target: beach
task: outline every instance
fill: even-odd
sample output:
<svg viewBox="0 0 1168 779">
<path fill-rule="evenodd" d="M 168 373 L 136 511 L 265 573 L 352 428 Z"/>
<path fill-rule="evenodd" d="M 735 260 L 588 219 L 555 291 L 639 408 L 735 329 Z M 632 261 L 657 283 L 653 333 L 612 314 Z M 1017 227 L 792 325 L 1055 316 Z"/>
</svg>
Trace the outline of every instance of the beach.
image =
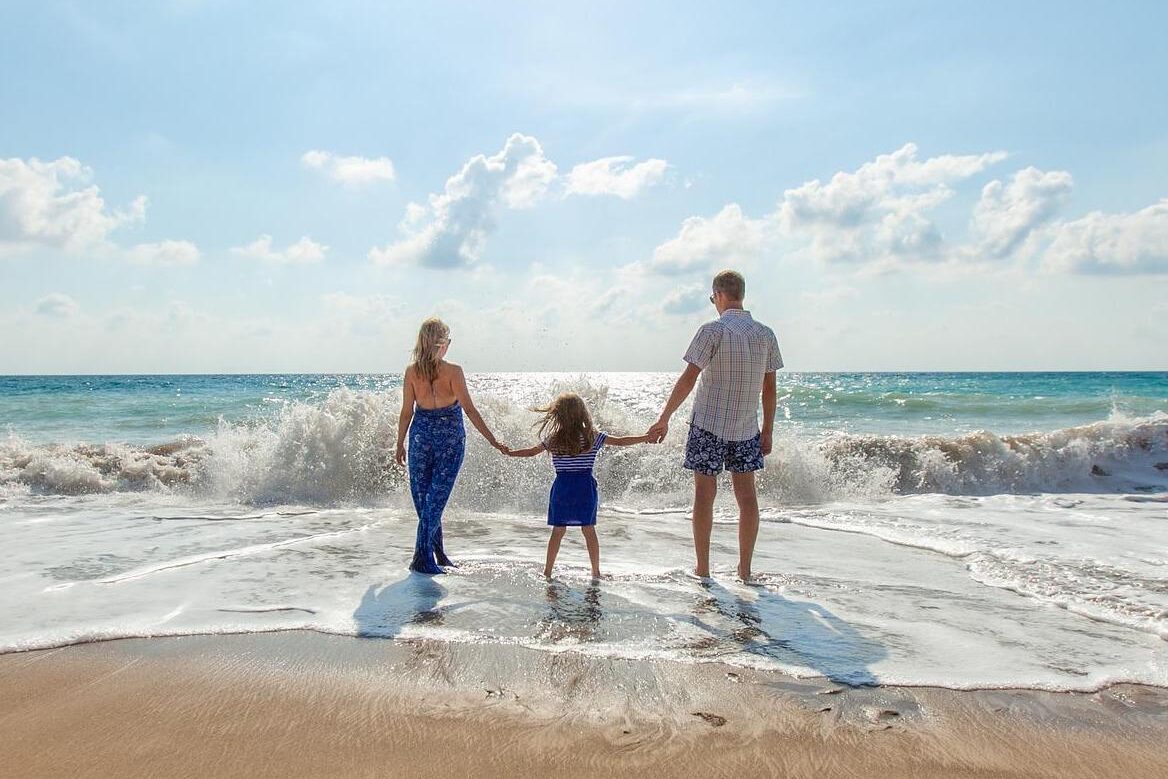
<svg viewBox="0 0 1168 779">
<path fill-rule="evenodd" d="M 854 689 L 713 663 L 688 665 L 543 653 L 504 647 L 365 640 L 299 632 L 291 633 L 114 641 L 0 657 L 0 760 L 7 776 L 508 776 L 705 776 L 1088 777 L 1161 777 L 1168 762 L 1168 690 L 1126 684 L 1090 694 L 885 687 Z"/>
</svg>

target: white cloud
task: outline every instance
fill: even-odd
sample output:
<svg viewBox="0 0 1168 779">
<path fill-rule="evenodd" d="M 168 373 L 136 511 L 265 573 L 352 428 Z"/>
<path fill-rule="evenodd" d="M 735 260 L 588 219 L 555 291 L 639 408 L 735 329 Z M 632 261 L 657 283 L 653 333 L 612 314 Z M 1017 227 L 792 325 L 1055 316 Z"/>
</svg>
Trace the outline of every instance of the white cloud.
<svg viewBox="0 0 1168 779">
<path fill-rule="evenodd" d="M 244 246 L 231 248 L 231 252 L 239 256 L 273 264 L 298 265 L 317 263 L 323 261 L 330 247 L 313 241 L 307 235 L 281 251 L 272 249 L 272 236 L 262 235 L 254 241 Z"/>
<path fill-rule="evenodd" d="M 35 312 L 39 315 L 52 318 L 67 319 L 76 315 L 80 309 L 74 298 L 62 293 L 52 293 L 35 301 L 34 308 Z"/>
<path fill-rule="evenodd" d="M 807 290 L 800 292 L 800 299 L 806 302 L 812 307 L 816 308 L 822 306 L 830 307 L 845 302 L 858 299 L 861 295 L 857 288 L 845 285 L 838 285 L 830 288 L 817 291 Z"/>
<path fill-rule="evenodd" d="M 18 158 L 0 159 L 0 253 L 34 247 L 47 247 L 76 251 L 101 246 L 112 231 L 120 226 L 142 220 L 146 206 L 146 197 L 137 197 L 126 211 L 109 211 L 96 185 L 85 186 L 92 177 L 92 171 L 70 156 L 48 162 L 43 162 L 35 158 L 26 161 Z"/>
<path fill-rule="evenodd" d="M 304 167 L 321 171 L 337 182 L 348 185 L 357 186 L 380 181 L 394 181 L 396 177 L 395 169 L 391 160 L 386 157 L 368 158 L 357 156 L 340 156 L 328 151 L 311 150 L 301 155 L 301 162 Z"/>
<path fill-rule="evenodd" d="M 716 111 L 745 111 L 773 104 L 779 101 L 800 97 L 800 92 L 765 83 L 744 81 L 721 86 L 712 86 L 701 88 L 687 88 L 661 92 L 633 101 L 637 107 L 650 108 L 669 108 L 698 109 Z"/>
<path fill-rule="evenodd" d="M 34 158 L 27 161 L 16 158 L 0 160 L 0 255 L 32 248 L 47 248 L 73 252 L 87 252 L 99 257 L 117 257 L 141 264 L 156 265 L 179 265 L 197 262 L 200 252 L 192 242 L 171 240 L 121 247 L 110 240 L 110 234 L 117 228 L 144 220 L 147 203 L 146 196 L 136 197 L 125 211 L 109 211 L 96 185 L 85 186 L 92 177 L 92 171 L 72 157 L 62 157 L 49 163 Z"/>
<path fill-rule="evenodd" d="M 612 195 L 629 200 L 645 189 L 661 181 L 668 167 L 666 160 L 653 158 L 634 165 L 628 165 L 634 158 L 630 156 L 614 156 L 576 165 L 567 175 L 567 194 L 594 195 Z"/>
<path fill-rule="evenodd" d="M 413 322 L 403 322 L 405 306 L 402 300 L 381 294 L 357 295 L 344 292 L 332 292 L 321 295 L 322 310 L 324 314 L 318 331 L 333 338 L 338 332 L 363 337 L 382 337 L 393 332 L 408 331 Z M 403 359 L 406 354 L 403 347 Z"/>
<path fill-rule="evenodd" d="M 669 113 L 688 116 L 705 121 L 718 121 L 767 110 L 785 101 L 802 98 L 808 94 L 806 88 L 797 85 L 779 83 L 771 79 L 739 74 L 731 76 L 710 76 L 707 62 L 703 64 L 701 73 L 683 74 L 674 69 L 656 76 L 642 72 L 631 78 L 626 74 L 608 76 L 593 74 L 580 78 L 580 74 L 542 68 L 538 74 L 526 73 L 513 86 L 525 94 L 536 93 L 543 103 L 577 108 L 649 113 Z"/>
<path fill-rule="evenodd" d="M 452 268 L 472 265 L 480 259 L 487 237 L 494 229 L 494 213 L 500 205 L 514 209 L 530 207 L 543 198 L 556 176 L 556 165 L 546 158 L 536 138 L 516 133 L 509 138 L 501 151 L 489 157 L 479 154 L 469 160 L 460 171 L 449 178 L 442 193 L 430 195 L 428 205 L 411 204 L 401 225 L 406 237 L 382 248 L 374 247 L 368 257 L 377 264 L 398 265 L 415 265 L 434 268 Z"/>
<path fill-rule="evenodd" d="M 695 284 L 674 289 L 665 296 L 661 304 L 661 311 L 666 314 L 677 315 L 687 315 L 701 311 L 710 305 L 709 300 L 710 293 L 707 287 L 699 284 Z"/>
<path fill-rule="evenodd" d="M 159 242 L 138 244 L 124 250 L 124 256 L 133 263 L 151 266 L 176 266 L 191 265 L 197 263 L 200 257 L 200 252 L 194 244 L 188 241 L 167 240 Z"/>
<path fill-rule="evenodd" d="M 1052 270 L 1086 273 L 1119 274 L 1158 273 L 1168 272 L 1168 198 L 1134 213 L 1120 214 L 1090 213 L 1078 219 L 1057 224 L 1051 227 L 1052 240 L 1044 255 L 1044 266 Z"/>
<path fill-rule="evenodd" d="M 1031 166 L 1016 172 L 1008 185 L 998 179 L 986 184 L 972 215 L 971 227 L 977 244 L 975 250 L 981 257 L 1004 258 L 1013 254 L 1033 235 L 1035 230 L 1049 221 L 1068 199 L 1073 184 L 1071 175 L 1065 171 L 1043 172 Z"/>
<path fill-rule="evenodd" d="M 752 259 L 758 255 L 769 238 L 773 225 L 766 219 L 752 219 L 744 215 L 739 205 L 731 203 L 711 218 L 689 217 L 684 221 L 677 236 L 658 246 L 647 266 L 648 271 L 665 274 L 677 274 L 737 264 L 746 259 Z"/>
<path fill-rule="evenodd" d="M 967 179 L 1006 157 L 1004 151 L 973 155 L 942 155 L 921 161 L 917 159 L 917 147 L 910 142 L 894 153 L 881 155 L 852 172 L 838 172 L 826 184 L 816 179 L 785 191 L 777 213 L 779 222 L 786 234 L 810 239 L 811 256 L 822 262 L 887 262 L 935 260 L 942 258 L 940 232 L 926 214 L 954 195 L 949 185 Z"/>
</svg>

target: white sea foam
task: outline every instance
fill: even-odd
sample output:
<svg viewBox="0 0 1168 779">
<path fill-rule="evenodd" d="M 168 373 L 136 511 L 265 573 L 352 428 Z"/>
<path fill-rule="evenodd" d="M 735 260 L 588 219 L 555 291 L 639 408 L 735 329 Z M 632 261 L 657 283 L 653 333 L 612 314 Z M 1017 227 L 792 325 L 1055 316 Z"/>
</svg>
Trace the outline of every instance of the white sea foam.
<svg viewBox="0 0 1168 779">
<path fill-rule="evenodd" d="M 608 577 L 594 588 L 578 536 L 566 539 L 556 583 L 541 579 L 550 466 L 541 459 L 503 460 L 470 430 L 467 459 L 445 522 L 447 545 L 463 567 L 436 579 L 405 575 L 416 524 L 403 473 L 387 463 L 400 399 L 393 394 L 338 389 L 312 403 L 289 402 L 267 420 L 222 420 L 214 431 L 161 445 L 34 443 L 12 436 L 0 443 L 0 522 L 9 552 L 0 560 L 0 652 L 124 637 L 293 630 L 400 639 L 501 643 L 548 651 L 686 662 L 723 662 L 854 684 L 888 683 L 1088 690 L 1121 681 L 1168 685 L 1168 466 L 1168 414 L 1125 416 L 1053 431 L 1003 436 L 983 431 L 919 437 L 784 430 L 760 480 L 763 514 L 754 587 L 734 582 L 734 504 L 725 483 L 717 505 L 712 583 L 690 578 L 689 475 L 679 467 L 686 426 L 678 421 L 664 445 L 605 450 L 600 460 L 602 563 Z M 634 380 L 627 386 L 572 380 L 539 391 L 572 388 L 586 395 L 601 427 L 619 433 L 643 430 L 661 399 Z M 518 444 L 531 440 L 529 403 L 500 377 L 477 393 L 478 405 L 502 439 Z"/>
<path fill-rule="evenodd" d="M 296 502 L 309 504 L 374 503 L 405 489 L 404 473 L 390 464 L 399 400 L 394 394 L 338 389 L 316 404 L 289 402 L 275 419 L 262 423 L 221 422 L 215 433 L 147 448 L 118 444 L 68 446 L 31 444 L 13 436 L 0 445 L 0 487 L 61 495 L 156 490 L 262 505 Z M 760 476 L 760 491 L 769 504 L 792 504 L 922 493 L 965 495 L 1043 492 L 1143 492 L 1168 490 L 1168 413 L 1158 412 L 1148 417 L 1130 418 L 1117 413 L 1107 420 L 1057 431 L 1003 436 L 984 431 L 955 436 L 888 436 L 778 431 L 772 463 L 782 464 Z M 687 475 L 677 467 L 684 447 L 685 425 L 678 421 L 664 444 L 608 452 L 597 473 L 607 494 L 635 503 L 652 505 L 688 490 Z M 531 507 L 541 499 L 542 463 L 502 461 L 473 431 L 454 504 L 468 508 Z M 501 438 L 518 443 L 530 441 L 533 415 L 512 399 L 487 394 L 479 402 Z M 628 413 L 627 405 L 610 406 L 605 389 L 582 380 L 569 386 L 587 395 L 600 426 L 618 433 L 641 432 L 649 419 Z"/>
</svg>

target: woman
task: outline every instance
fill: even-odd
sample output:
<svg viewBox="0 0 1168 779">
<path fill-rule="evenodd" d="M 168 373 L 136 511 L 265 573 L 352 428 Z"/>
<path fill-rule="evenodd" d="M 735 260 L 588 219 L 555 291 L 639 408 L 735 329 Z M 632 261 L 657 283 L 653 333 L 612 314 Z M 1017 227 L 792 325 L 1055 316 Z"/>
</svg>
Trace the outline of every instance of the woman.
<svg viewBox="0 0 1168 779">
<path fill-rule="evenodd" d="M 399 420 L 395 459 L 400 466 L 406 462 L 405 436 L 409 433 L 409 475 L 412 498 L 419 518 L 414 556 L 409 568 L 413 571 L 429 574 L 443 574 L 440 566 L 453 566 L 443 549 L 441 518 L 464 458 L 465 434 L 462 416 L 464 411 L 471 422 L 493 447 L 503 449 L 482 419 L 469 394 L 461 367 L 444 360 L 451 341 L 449 328 L 438 318 L 429 318 L 421 324 L 411 363 L 405 370 L 403 390 L 403 402 Z"/>
</svg>

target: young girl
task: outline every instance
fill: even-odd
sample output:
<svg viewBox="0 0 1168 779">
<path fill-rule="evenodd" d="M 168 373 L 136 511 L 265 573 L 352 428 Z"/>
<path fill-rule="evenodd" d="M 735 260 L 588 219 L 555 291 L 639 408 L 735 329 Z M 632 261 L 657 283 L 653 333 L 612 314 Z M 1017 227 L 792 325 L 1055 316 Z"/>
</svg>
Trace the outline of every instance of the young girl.
<svg viewBox="0 0 1168 779">
<path fill-rule="evenodd" d="M 557 474 L 551 489 L 547 524 L 553 528 L 548 544 L 544 576 L 550 578 L 563 536 L 570 525 L 581 527 L 587 546 L 593 578 L 600 578 L 598 541 L 595 531 L 598 502 L 598 489 L 592 470 L 598 453 L 603 445 L 624 446 L 647 442 L 651 439 L 646 435 L 626 437 L 609 436 L 596 430 L 584 401 L 575 393 L 563 393 L 556 398 L 550 406 L 536 410 L 545 415 L 536 425 L 541 444 L 525 449 L 507 451 L 514 457 L 531 457 L 546 451 L 550 453 Z"/>
</svg>

